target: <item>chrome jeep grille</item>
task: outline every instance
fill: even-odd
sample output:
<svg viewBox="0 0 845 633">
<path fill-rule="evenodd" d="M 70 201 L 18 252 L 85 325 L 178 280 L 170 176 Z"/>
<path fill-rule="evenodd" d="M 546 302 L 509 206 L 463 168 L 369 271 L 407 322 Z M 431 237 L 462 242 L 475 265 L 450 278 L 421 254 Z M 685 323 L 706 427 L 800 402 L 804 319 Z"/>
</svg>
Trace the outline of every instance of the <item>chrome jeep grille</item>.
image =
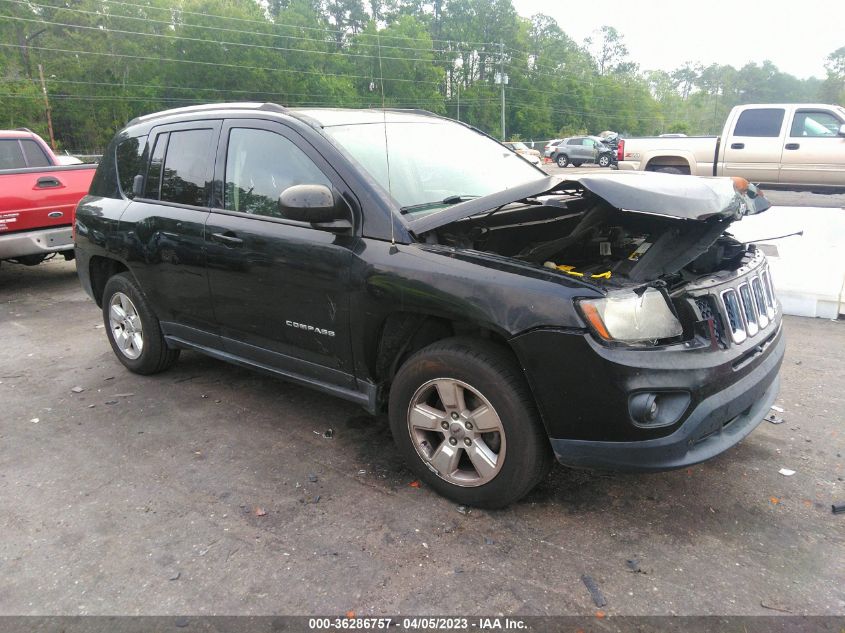
<svg viewBox="0 0 845 633">
<path fill-rule="evenodd" d="M 774 321 L 778 306 L 768 265 L 762 252 L 756 252 L 742 267 L 737 270 L 734 277 L 727 279 L 718 275 L 708 278 L 704 278 L 686 288 L 685 297 L 693 302 L 699 320 L 705 321 L 712 320 L 713 326 L 713 333 L 720 347 L 725 348 L 731 345 L 741 344 L 748 340 L 768 333 L 770 326 Z"/>
<path fill-rule="evenodd" d="M 770 274 L 766 266 L 762 266 L 736 280 L 728 288 L 722 289 L 718 293 L 720 311 L 724 311 L 731 340 L 737 344 L 755 336 L 773 321 L 777 309 Z"/>
</svg>

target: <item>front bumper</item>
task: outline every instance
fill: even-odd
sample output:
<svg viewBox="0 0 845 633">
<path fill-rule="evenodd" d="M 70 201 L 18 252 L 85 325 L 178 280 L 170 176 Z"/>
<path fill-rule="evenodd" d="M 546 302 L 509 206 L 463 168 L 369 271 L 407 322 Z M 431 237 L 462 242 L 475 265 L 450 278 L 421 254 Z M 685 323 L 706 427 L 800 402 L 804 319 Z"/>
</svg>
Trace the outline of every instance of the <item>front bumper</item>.
<svg viewBox="0 0 845 633">
<path fill-rule="evenodd" d="M 633 471 L 655 471 L 679 468 L 706 460 L 728 449 L 749 434 L 762 420 L 777 395 L 778 374 L 785 350 L 785 342 L 779 318 L 757 336 L 743 344 L 721 349 L 677 347 L 650 351 L 629 351 L 604 347 L 587 334 L 561 331 L 535 331 L 514 339 L 512 343 L 525 371 L 558 461 L 568 466 Z M 633 421 L 630 398 L 640 393 L 679 394 L 688 398 L 677 414 L 661 426 L 649 426 Z"/>
<path fill-rule="evenodd" d="M 550 439 L 556 458 L 564 465 L 579 468 L 603 468 L 631 472 L 651 472 L 681 468 L 710 459 L 732 447 L 753 431 L 762 421 L 776 398 L 780 382 L 778 374 L 785 346 L 782 335 L 775 345 L 779 347 L 749 374 L 739 381 L 701 401 L 680 427 L 670 435 L 657 439 L 627 442 L 613 442 L 555 439 Z"/>
<path fill-rule="evenodd" d="M 0 235 L 0 260 L 39 254 L 47 254 L 57 252 L 73 250 L 72 226 L 64 226 L 55 228 L 43 229 Z"/>
</svg>

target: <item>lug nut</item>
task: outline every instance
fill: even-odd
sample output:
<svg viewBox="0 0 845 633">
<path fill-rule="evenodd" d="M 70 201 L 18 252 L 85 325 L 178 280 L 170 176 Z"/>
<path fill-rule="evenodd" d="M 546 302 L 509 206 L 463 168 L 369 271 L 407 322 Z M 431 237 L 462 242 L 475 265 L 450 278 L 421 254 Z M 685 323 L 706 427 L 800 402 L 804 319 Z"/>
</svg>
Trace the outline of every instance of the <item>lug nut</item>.
<svg viewBox="0 0 845 633">
<path fill-rule="evenodd" d="M 457 439 L 453 437 L 452 436 L 449 440 L 450 444 L 454 446 L 455 445 L 457 444 Z"/>
<path fill-rule="evenodd" d="M 458 420 L 459 416 L 456 412 L 452 412 L 451 416 L 453 420 Z"/>
<path fill-rule="evenodd" d="M 465 437 L 464 442 L 466 446 L 470 446 L 471 444 L 472 443 L 470 438 L 466 438 Z"/>
<path fill-rule="evenodd" d="M 468 421 L 467 421 L 465 425 L 466 429 L 471 430 L 473 427 L 472 423 Z"/>
<path fill-rule="evenodd" d="M 449 426 L 448 422 L 444 420 L 444 421 L 441 422 L 441 427 L 445 430 L 446 430 L 450 427 Z"/>
</svg>

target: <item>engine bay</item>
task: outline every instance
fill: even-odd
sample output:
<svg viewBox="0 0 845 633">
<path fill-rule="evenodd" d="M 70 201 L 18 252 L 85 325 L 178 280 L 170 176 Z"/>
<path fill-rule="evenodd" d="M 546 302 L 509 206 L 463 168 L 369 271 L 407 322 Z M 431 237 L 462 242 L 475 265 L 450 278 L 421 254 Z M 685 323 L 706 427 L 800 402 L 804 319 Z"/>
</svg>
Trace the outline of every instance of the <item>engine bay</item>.
<svg viewBox="0 0 845 633">
<path fill-rule="evenodd" d="M 662 279 L 671 288 L 718 271 L 737 269 L 749 249 L 726 232 L 733 219 L 715 217 L 705 221 L 687 220 L 660 215 L 620 210 L 610 206 L 600 198 L 588 194 L 550 197 L 531 203 L 516 203 L 443 226 L 425 235 L 425 242 L 497 254 L 559 271 L 564 274 L 611 287 L 623 287 Z"/>
</svg>

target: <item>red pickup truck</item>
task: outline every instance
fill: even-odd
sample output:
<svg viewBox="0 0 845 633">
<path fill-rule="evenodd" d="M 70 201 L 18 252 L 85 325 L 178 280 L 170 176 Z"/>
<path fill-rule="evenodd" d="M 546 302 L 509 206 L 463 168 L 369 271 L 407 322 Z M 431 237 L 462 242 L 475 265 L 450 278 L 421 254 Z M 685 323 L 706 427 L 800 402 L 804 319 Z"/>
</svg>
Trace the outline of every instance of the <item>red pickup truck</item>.
<svg viewBox="0 0 845 633">
<path fill-rule="evenodd" d="M 78 202 L 86 195 L 97 166 L 87 164 L 63 165 L 41 138 L 29 130 L 22 129 L 13 131 L 0 131 L 0 260 L 8 260 L 27 265 L 38 264 L 52 254 L 61 253 L 68 260 L 74 257 L 72 231 L 75 208 Z"/>
</svg>

